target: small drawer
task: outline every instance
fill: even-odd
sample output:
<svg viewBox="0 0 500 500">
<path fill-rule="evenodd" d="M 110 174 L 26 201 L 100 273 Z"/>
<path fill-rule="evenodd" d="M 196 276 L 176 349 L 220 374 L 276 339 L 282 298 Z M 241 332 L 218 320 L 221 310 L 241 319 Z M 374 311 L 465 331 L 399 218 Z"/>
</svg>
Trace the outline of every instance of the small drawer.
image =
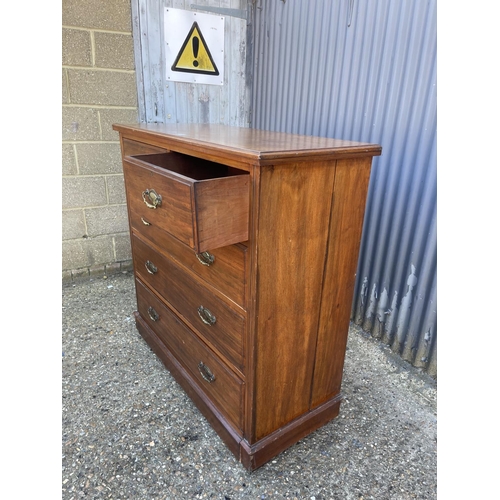
<svg viewBox="0 0 500 500">
<path fill-rule="evenodd" d="M 247 240 L 249 220 L 249 174 L 235 168 L 173 152 L 132 156 L 125 156 L 123 163 L 128 203 L 131 210 L 165 230 L 197 252 L 200 253 Z"/>
<path fill-rule="evenodd" d="M 170 259 L 154 250 L 136 236 L 132 234 L 132 242 L 133 258 L 135 271 L 142 281 L 155 290 L 188 322 L 199 332 L 201 336 L 227 359 L 229 363 L 243 371 L 243 339 L 246 320 L 242 315 L 208 290 L 201 281 L 195 279 Z"/>
<path fill-rule="evenodd" d="M 122 153 L 123 157 L 128 156 L 142 155 L 151 154 L 166 153 L 168 151 L 166 149 L 157 147 L 146 143 L 142 143 L 131 139 L 123 138 L 122 141 Z"/>
<path fill-rule="evenodd" d="M 208 283 L 239 305 L 245 307 L 247 247 L 241 244 L 227 246 L 199 254 L 173 237 L 156 225 L 134 211 L 130 211 L 129 221 L 133 231 L 143 236 L 183 266 L 202 278 Z"/>
<path fill-rule="evenodd" d="M 152 293 L 137 279 L 136 286 L 139 313 L 145 321 L 183 366 L 196 381 L 201 388 L 224 416 L 240 429 L 242 429 L 242 415 L 244 383 L 229 369 L 223 364 L 213 352 L 209 349 Z"/>
</svg>

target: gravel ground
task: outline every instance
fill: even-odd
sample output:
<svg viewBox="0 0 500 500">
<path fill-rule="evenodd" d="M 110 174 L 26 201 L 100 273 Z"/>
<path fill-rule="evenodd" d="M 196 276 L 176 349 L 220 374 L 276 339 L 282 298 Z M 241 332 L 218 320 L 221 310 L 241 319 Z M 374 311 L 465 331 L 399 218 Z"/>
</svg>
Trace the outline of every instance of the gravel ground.
<svg viewBox="0 0 500 500">
<path fill-rule="evenodd" d="M 136 307 L 133 276 L 130 272 L 105 278 L 88 279 L 63 285 L 62 344 L 62 499 L 190 499 L 207 498 L 229 500 L 244 498 L 259 500 L 290 498 L 314 500 L 419 499 L 431 500 L 437 497 L 437 448 L 436 385 L 434 381 L 395 356 L 386 348 L 353 326 L 350 331 L 343 384 L 344 399 L 338 417 L 250 474 L 239 464 L 137 332 L 132 314 Z"/>
</svg>

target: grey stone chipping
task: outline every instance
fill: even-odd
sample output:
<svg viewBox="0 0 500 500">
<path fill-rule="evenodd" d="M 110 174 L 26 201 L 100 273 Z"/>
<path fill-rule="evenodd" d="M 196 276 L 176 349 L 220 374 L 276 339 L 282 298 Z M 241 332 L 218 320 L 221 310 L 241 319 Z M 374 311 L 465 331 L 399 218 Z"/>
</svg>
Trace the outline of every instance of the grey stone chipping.
<svg viewBox="0 0 500 500">
<path fill-rule="evenodd" d="M 137 332 L 132 314 L 136 307 L 134 280 L 130 271 L 105 278 L 90 278 L 63 284 L 62 359 L 62 499 L 143 499 L 152 500 L 183 499 L 298 499 L 302 500 L 435 499 L 437 486 L 436 463 L 436 383 L 354 326 L 350 328 L 343 383 L 344 400 L 338 417 L 252 473 L 248 473 L 229 451 L 201 414 Z"/>
</svg>

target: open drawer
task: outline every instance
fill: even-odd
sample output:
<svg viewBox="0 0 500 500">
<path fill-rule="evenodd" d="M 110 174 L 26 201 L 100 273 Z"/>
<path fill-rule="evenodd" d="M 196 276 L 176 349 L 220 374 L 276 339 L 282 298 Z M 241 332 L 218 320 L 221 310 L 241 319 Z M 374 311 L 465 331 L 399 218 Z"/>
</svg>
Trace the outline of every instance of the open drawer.
<svg viewBox="0 0 500 500">
<path fill-rule="evenodd" d="M 165 153 L 130 156 L 125 157 L 123 162 L 126 188 L 129 207 L 140 216 L 144 224 L 155 224 L 199 253 L 248 240 L 249 212 L 249 174 L 232 167 L 173 152 Z"/>
</svg>

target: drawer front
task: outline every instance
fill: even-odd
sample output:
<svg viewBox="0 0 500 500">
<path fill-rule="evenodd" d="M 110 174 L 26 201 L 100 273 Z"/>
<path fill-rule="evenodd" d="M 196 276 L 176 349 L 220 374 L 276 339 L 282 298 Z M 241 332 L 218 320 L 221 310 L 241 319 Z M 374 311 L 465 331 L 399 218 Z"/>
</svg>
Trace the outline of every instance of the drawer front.
<svg viewBox="0 0 500 500">
<path fill-rule="evenodd" d="M 228 166 L 173 152 L 125 157 L 123 162 L 128 203 L 130 208 L 150 222 L 154 223 L 199 253 L 246 241 L 248 238 L 250 177 L 248 173 Z"/>
<path fill-rule="evenodd" d="M 136 286 L 139 312 L 149 326 L 160 338 L 176 358 L 197 382 L 199 386 L 224 416 L 238 428 L 242 430 L 243 382 L 216 357 L 165 305 L 138 280 L 136 280 Z"/>
<path fill-rule="evenodd" d="M 142 143 L 137 141 L 125 138 L 122 138 L 122 155 L 127 156 L 145 154 L 149 154 L 164 153 L 168 151 L 163 148 L 160 148 L 146 143 Z"/>
<path fill-rule="evenodd" d="M 127 197 L 130 210 L 135 212 L 146 221 L 167 231 L 191 248 L 194 246 L 193 227 L 193 219 L 191 203 L 191 189 L 189 184 L 165 176 L 160 172 L 151 167 L 137 165 L 125 160 L 123 164 Z M 153 209 L 155 193 L 161 196 L 161 201 Z"/>
<path fill-rule="evenodd" d="M 213 250 L 206 254 L 198 254 L 193 250 L 168 234 L 159 227 L 134 211 L 130 211 L 130 224 L 134 231 L 153 243 L 165 253 L 170 255 L 175 260 L 193 272 L 239 305 L 245 308 L 246 270 L 247 248 L 242 245 L 232 245 Z"/>
<path fill-rule="evenodd" d="M 135 235 L 132 235 L 132 244 L 135 273 L 148 285 L 155 290 L 187 321 L 217 350 L 234 366 L 243 372 L 243 338 L 245 326 L 245 318 L 220 299 L 210 292 L 202 283 L 191 276 L 171 260 L 155 251 Z"/>
</svg>

